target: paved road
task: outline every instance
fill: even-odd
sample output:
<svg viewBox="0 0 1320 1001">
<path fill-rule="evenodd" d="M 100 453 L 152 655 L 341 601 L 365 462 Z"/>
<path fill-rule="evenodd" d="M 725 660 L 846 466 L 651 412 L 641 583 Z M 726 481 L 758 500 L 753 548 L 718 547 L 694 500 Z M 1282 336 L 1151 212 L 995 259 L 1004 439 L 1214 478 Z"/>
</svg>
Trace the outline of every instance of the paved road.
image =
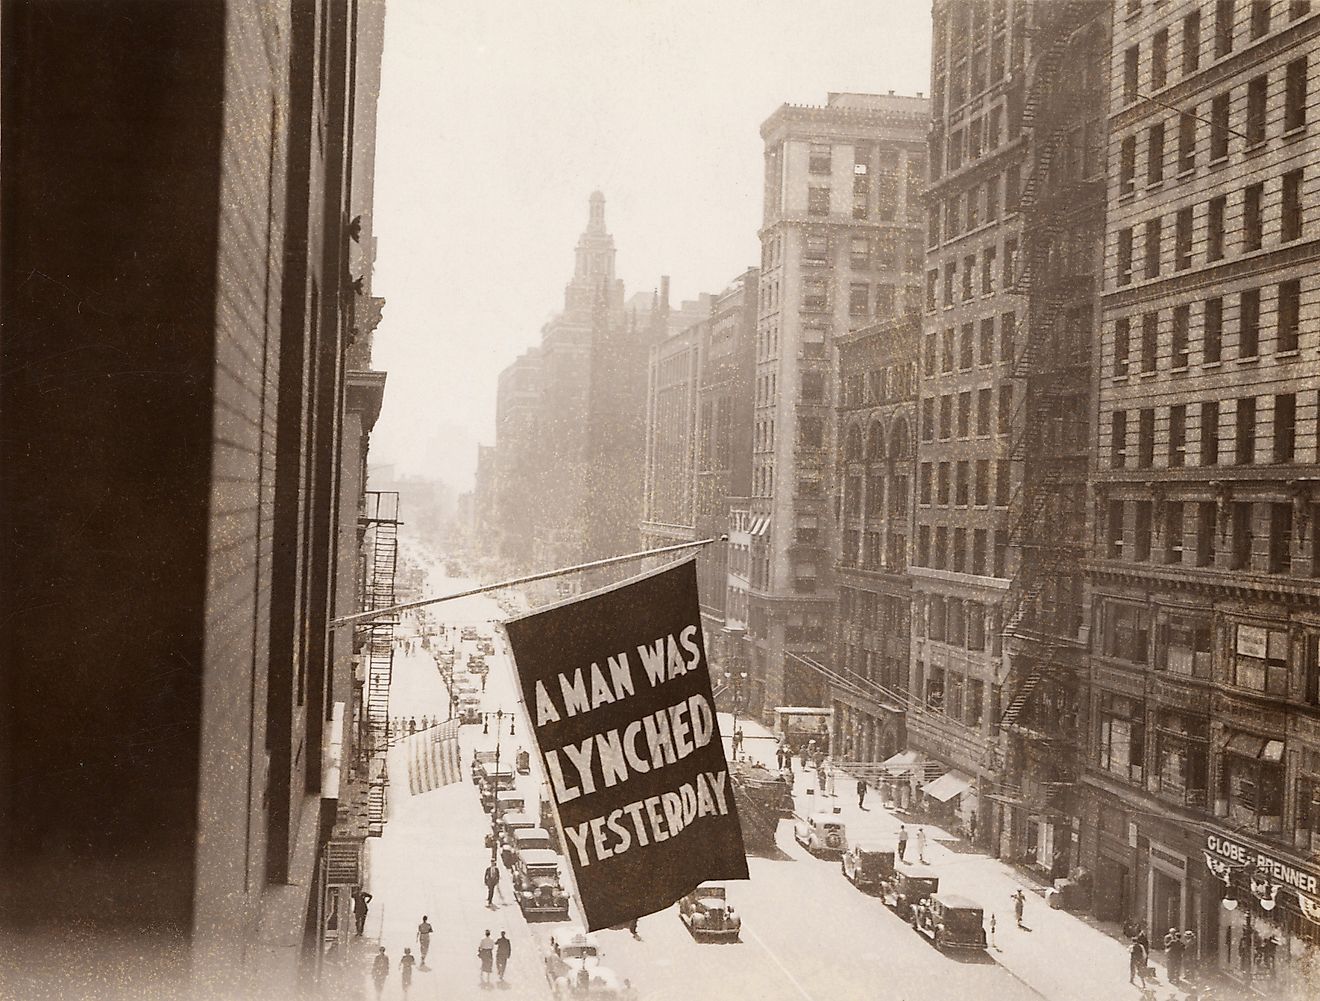
<svg viewBox="0 0 1320 1001">
<path fill-rule="evenodd" d="M 837 862 L 814 859 L 793 841 L 791 823 L 780 825 L 778 858 L 751 858 L 751 880 L 729 884 L 729 895 L 744 919 L 743 941 L 727 944 L 695 942 L 678 919 L 676 908 L 641 919 L 638 940 L 625 931 L 598 932 L 607 965 L 632 981 L 645 1001 L 702 998 L 813 1001 L 853 998 L 945 1001 L 950 998 L 1029 1000 L 1041 997 L 995 961 L 993 954 L 967 958 L 941 954 L 878 901 L 856 890 L 841 876 Z M 486 920 L 508 930 L 515 943 L 515 986 L 506 992 L 518 998 L 549 996 L 537 955 L 551 932 L 564 927 L 562 923 L 527 925 L 512 904 L 487 912 L 466 898 L 479 887 L 485 856 L 480 846 L 488 820 L 476 805 L 475 787 L 466 784 L 399 801 L 374 866 L 395 886 L 391 920 L 381 919 L 395 942 L 417 921 L 411 912 L 429 908 L 435 925 L 453 933 L 453 942 L 432 947 L 431 972 L 415 981 L 412 998 L 478 996 L 472 944 Z M 437 697 L 436 681 L 412 660 L 400 669 L 394 691 L 396 712 L 430 711 Z M 483 702 L 486 710 L 517 708 L 517 687 L 501 636 Z M 436 607 L 435 618 L 456 623 L 479 623 L 483 632 L 497 632 L 485 622 L 502 616 L 492 598 L 472 598 Z M 461 729 L 465 763 L 474 749 L 495 746 L 494 722 L 488 735 L 475 725 Z M 531 746 L 521 714 L 511 737 L 507 721 L 498 739 L 504 753 Z M 538 773 L 517 780 L 531 811 L 541 792 Z M 466 581 L 446 579 L 436 566 L 428 582 L 429 593 L 466 586 Z M 876 830 L 887 830 L 888 818 L 876 812 Z M 866 835 L 864 822 L 853 825 L 853 837 Z"/>
</svg>

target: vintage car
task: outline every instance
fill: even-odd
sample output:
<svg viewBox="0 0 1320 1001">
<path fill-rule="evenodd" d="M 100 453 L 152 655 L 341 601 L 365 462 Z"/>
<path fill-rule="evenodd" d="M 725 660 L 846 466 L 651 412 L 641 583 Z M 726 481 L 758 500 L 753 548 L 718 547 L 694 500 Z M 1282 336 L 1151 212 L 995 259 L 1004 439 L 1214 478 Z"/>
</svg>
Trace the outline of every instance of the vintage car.
<svg viewBox="0 0 1320 1001">
<path fill-rule="evenodd" d="M 936 947 L 942 949 L 959 949 L 984 950 L 987 944 L 982 907 L 969 899 L 954 895 L 937 893 L 911 906 L 911 921 L 914 928 L 933 940 Z"/>
<path fill-rule="evenodd" d="M 636 994 L 626 980 L 621 981 L 613 971 L 601 964 L 601 951 L 595 936 L 585 932 L 579 927 L 570 927 L 564 931 L 551 936 L 545 959 L 546 975 L 556 998 L 589 998 L 601 1001 L 634 1001 Z"/>
<path fill-rule="evenodd" d="M 903 920 L 910 920 L 912 906 L 938 892 L 940 879 L 923 867 L 910 866 L 905 863 L 898 863 L 891 877 L 880 884 L 881 895 L 885 903 L 893 909 Z"/>
<path fill-rule="evenodd" d="M 847 848 L 846 826 L 839 815 L 830 813 L 815 813 L 796 820 L 794 824 L 794 838 L 814 855 L 827 854 L 841 855 Z"/>
<path fill-rule="evenodd" d="M 575 970 L 583 968 L 593 968 L 599 965 L 602 953 L 597 937 L 580 926 L 575 925 L 557 931 L 549 937 L 549 948 L 544 958 L 547 977 L 553 987 L 557 980 Z"/>
<path fill-rule="evenodd" d="M 525 775 L 530 774 L 530 753 L 524 749 L 520 749 L 516 752 L 515 759 L 515 768 L 518 774 Z"/>
<path fill-rule="evenodd" d="M 468 655 L 466 664 L 468 673 L 479 675 L 489 674 L 489 666 L 485 659 L 485 654 L 475 653 Z"/>
<path fill-rule="evenodd" d="M 882 849 L 870 843 L 852 843 L 841 855 L 841 870 L 844 876 L 859 888 L 868 889 L 879 887 L 883 881 L 892 876 L 894 870 L 895 854 L 892 850 Z"/>
<path fill-rule="evenodd" d="M 484 765 L 489 764 L 493 766 L 496 756 L 496 750 L 478 750 L 474 751 L 471 770 L 473 784 L 480 784 L 482 778 Z"/>
<path fill-rule="evenodd" d="M 495 652 L 493 641 L 488 637 L 484 637 L 478 641 L 478 648 L 481 654 L 488 656 L 493 656 Z"/>
<path fill-rule="evenodd" d="M 528 850 L 553 849 L 549 832 L 542 828 L 534 827 L 513 830 L 511 845 L 516 853 L 520 854 Z"/>
<path fill-rule="evenodd" d="M 679 916 L 695 939 L 700 940 L 713 939 L 738 940 L 741 928 L 741 918 L 728 903 L 724 885 L 717 883 L 703 883 L 679 901 Z"/>
<path fill-rule="evenodd" d="M 481 702 L 479 698 L 470 696 L 462 699 L 459 704 L 459 715 L 461 724 L 481 724 L 483 720 Z"/>
<path fill-rule="evenodd" d="M 497 818 L 507 813 L 525 813 L 526 802 L 522 793 L 509 790 L 500 790 L 488 799 L 483 796 L 483 804 L 488 812 L 493 812 L 493 816 Z"/>
<path fill-rule="evenodd" d="M 456 673 L 449 684 L 453 693 L 459 700 L 468 695 L 478 696 L 480 688 L 479 682 L 474 681 L 470 676 Z"/>
<path fill-rule="evenodd" d="M 465 641 L 479 641 L 480 635 L 476 627 L 466 626 L 461 627 L 461 639 Z"/>
<path fill-rule="evenodd" d="M 516 856 L 513 871 L 513 887 L 514 895 L 525 917 L 529 919 L 568 919 L 568 896 L 560 883 L 559 868 L 562 857 L 548 849 L 529 849 Z"/>
</svg>

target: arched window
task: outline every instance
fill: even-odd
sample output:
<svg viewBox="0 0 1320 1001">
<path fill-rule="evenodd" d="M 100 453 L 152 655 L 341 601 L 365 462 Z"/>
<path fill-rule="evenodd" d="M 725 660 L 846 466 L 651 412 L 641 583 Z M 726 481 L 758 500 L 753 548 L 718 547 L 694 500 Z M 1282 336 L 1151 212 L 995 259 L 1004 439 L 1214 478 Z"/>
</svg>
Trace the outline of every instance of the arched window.
<svg viewBox="0 0 1320 1001">
<path fill-rule="evenodd" d="M 860 429 L 854 425 L 848 432 L 845 444 L 844 458 L 848 461 L 860 461 L 862 457 L 862 438 Z"/>
<path fill-rule="evenodd" d="M 879 421 L 875 421 L 871 425 L 868 432 L 866 454 L 867 461 L 880 462 L 884 460 L 886 452 L 883 427 Z"/>
<path fill-rule="evenodd" d="M 895 462 L 911 459 L 911 439 L 908 422 L 905 418 L 900 418 L 895 423 L 890 435 L 889 458 Z"/>
</svg>

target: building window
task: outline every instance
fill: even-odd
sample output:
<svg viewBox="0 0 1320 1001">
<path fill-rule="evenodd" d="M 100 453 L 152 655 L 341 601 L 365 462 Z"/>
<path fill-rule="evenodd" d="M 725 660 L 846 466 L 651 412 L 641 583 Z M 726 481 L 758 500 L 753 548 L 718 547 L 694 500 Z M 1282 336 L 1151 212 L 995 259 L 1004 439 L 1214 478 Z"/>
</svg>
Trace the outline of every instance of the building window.
<svg viewBox="0 0 1320 1001">
<path fill-rule="evenodd" d="M 1259 342 L 1260 289 L 1247 289 L 1240 294 L 1239 336 L 1238 358 L 1253 358 L 1258 356 Z"/>
<path fill-rule="evenodd" d="M 1012 165 L 1004 172 L 1004 196 L 1005 213 L 1014 213 L 1019 209 L 1021 176 L 1019 165 Z"/>
<path fill-rule="evenodd" d="M 1282 574 L 1291 572 L 1292 567 L 1291 557 L 1293 530 L 1293 511 L 1291 502 L 1270 503 L 1270 529 L 1269 572 Z"/>
<path fill-rule="evenodd" d="M 967 370 L 973 367 L 975 346 L 974 339 L 974 326 L 970 322 L 960 327 L 958 347 L 959 365 L 960 370 Z"/>
<path fill-rule="evenodd" d="M 1120 150 L 1119 191 L 1121 196 L 1133 193 L 1136 164 L 1136 135 L 1129 135 L 1121 141 Z"/>
<path fill-rule="evenodd" d="M 1304 127 L 1306 123 L 1307 83 L 1308 61 L 1306 55 L 1292 61 L 1286 67 L 1284 129 L 1287 132 Z"/>
<path fill-rule="evenodd" d="M 976 265 L 976 259 L 975 255 L 967 255 L 963 261 L 962 290 L 962 297 L 963 301 L 970 300 L 973 296 L 973 287 Z"/>
<path fill-rule="evenodd" d="M 966 438 L 970 436 L 971 393 L 968 391 L 958 394 L 957 432 L 958 438 Z"/>
<path fill-rule="evenodd" d="M 1147 185 L 1157 185 L 1163 181 L 1165 126 L 1163 121 L 1149 127 L 1148 134 Z"/>
<path fill-rule="evenodd" d="M 996 175 L 988 179 L 985 184 L 986 220 L 988 222 L 997 220 L 999 216 L 999 177 Z"/>
<path fill-rule="evenodd" d="M 828 261 L 828 238 L 824 235 L 807 235 L 805 238 L 804 259 L 809 262 L 816 263 L 823 263 Z"/>
<path fill-rule="evenodd" d="M 1193 227 L 1193 209 L 1189 206 L 1178 211 L 1176 218 L 1176 239 L 1175 270 L 1182 270 L 1190 268 L 1192 261 Z"/>
<path fill-rule="evenodd" d="M 1145 231 L 1145 275 L 1147 279 L 1160 276 L 1161 266 L 1162 218 L 1155 217 L 1147 221 Z"/>
<path fill-rule="evenodd" d="M 1252 39 L 1258 39 L 1268 33 L 1270 25 L 1270 9 L 1272 0 L 1252 0 L 1251 6 L 1250 29 Z"/>
<path fill-rule="evenodd" d="M 1000 322 L 1000 334 L 999 357 L 1001 363 L 1013 363 L 1015 356 L 1015 338 L 1016 320 L 1015 313 L 1009 312 L 1001 315 Z"/>
<path fill-rule="evenodd" d="M 978 506 L 989 506 L 989 460 L 983 459 L 977 459 L 975 467 L 974 503 Z"/>
<path fill-rule="evenodd" d="M 800 416 L 798 420 L 798 442 L 801 447 L 816 449 L 822 448 L 824 443 L 823 432 L 823 422 L 820 418 L 807 416 Z"/>
<path fill-rule="evenodd" d="M 1220 58 L 1230 53 L 1233 48 L 1234 9 L 1235 5 L 1234 0 L 1216 0 L 1215 31 L 1215 57 Z"/>
<path fill-rule="evenodd" d="M 1302 186 L 1303 172 L 1300 168 L 1283 174 L 1282 198 L 1281 239 L 1286 242 L 1298 239 L 1302 235 L 1303 227 Z"/>
<path fill-rule="evenodd" d="M 920 504 L 930 506 L 932 495 L 933 467 L 931 463 L 927 462 L 922 462 L 920 469 Z"/>
<path fill-rule="evenodd" d="M 1226 92 L 1213 97 L 1211 108 L 1210 158 L 1212 163 L 1228 156 L 1230 94 Z"/>
<path fill-rule="evenodd" d="M 981 265 L 981 294 L 991 294 L 994 290 L 994 278 L 996 267 L 997 247 L 989 246 L 982 250 Z"/>
<path fill-rule="evenodd" d="M 962 528 L 955 528 L 952 537 L 952 567 L 953 571 L 961 573 L 966 571 L 966 530 Z M 957 636 L 956 642 L 961 645 L 963 641 L 961 636 Z M 961 618 L 958 625 L 962 627 Z M 949 641 L 954 642 L 954 636 Z"/>
<path fill-rule="evenodd" d="M 1254 533 L 1252 521 L 1252 504 L 1248 502 L 1232 502 L 1230 509 L 1231 531 L 1232 537 L 1231 570 L 1250 570 L 1252 563 L 1252 552 L 1254 544 Z"/>
<path fill-rule="evenodd" d="M 1215 561 L 1216 543 L 1216 503 L 1211 502 L 1197 502 L 1196 507 L 1197 524 L 1196 529 L 1197 548 L 1196 567 L 1212 567 Z"/>
<path fill-rule="evenodd" d="M 1011 384 L 1001 384 L 999 388 L 997 422 L 997 434 L 1006 435 L 1010 433 L 1012 424 L 1013 388 Z"/>
<path fill-rule="evenodd" d="M 1278 293 L 1277 350 L 1281 352 L 1297 351 L 1299 347 L 1300 313 L 1300 279 L 1294 279 L 1278 284 Z"/>
<path fill-rule="evenodd" d="M 827 216 L 830 211 L 830 188 L 821 186 L 811 186 L 808 190 L 808 214 L 814 216 Z"/>
<path fill-rule="evenodd" d="M 1247 91 L 1247 109 L 1246 138 L 1248 146 L 1257 146 L 1266 140 L 1266 122 L 1267 76 L 1263 74 L 1249 80 Z"/>
<path fill-rule="evenodd" d="M 1124 520 L 1124 502 L 1120 500 L 1110 500 L 1107 505 L 1106 528 L 1106 556 L 1111 559 L 1121 559 L 1123 550 Z"/>
<path fill-rule="evenodd" d="M 926 311 L 935 311 L 937 304 L 938 270 L 929 270 L 926 275 Z"/>
<path fill-rule="evenodd" d="M 1310 0 L 1290 0 L 1289 5 L 1289 15 L 1291 19 L 1296 20 L 1309 14 L 1311 10 L 1311 4 Z"/>
<path fill-rule="evenodd" d="M 1222 356 L 1222 332 L 1223 302 L 1222 297 L 1216 297 L 1205 301 L 1203 363 L 1219 363 Z"/>
<path fill-rule="evenodd" d="M 1169 37 L 1167 29 L 1162 29 L 1153 36 L 1151 65 L 1152 89 L 1162 89 L 1167 83 L 1168 43 Z"/>
<path fill-rule="evenodd" d="M 1007 506 L 1010 498 L 1010 486 L 1011 462 L 1005 459 L 1001 459 L 996 462 L 995 491 L 995 505 L 1001 507 Z"/>
<path fill-rule="evenodd" d="M 1172 348 L 1172 354 L 1171 367 L 1176 370 L 1188 367 L 1189 358 L 1190 306 L 1185 304 L 1174 308 L 1173 315 Z"/>
<path fill-rule="evenodd" d="M 1179 565 L 1182 561 L 1184 534 L 1184 502 L 1167 502 L 1165 510 L 1164 539 L 1164 563 L 1172 565 Z"/>
<path fill-rule="evenodd" d="M 808 279 L 803 282 L 802 289 L 802 304 L 804 309 L 815 311 L 828 311 L 828 283 L 822 279 Z"/>
<path fill-rule="evenodd" d="M 941 369 L 942 373 L 948 373 L 953 371 L 954 363 L 954 337 L 955 333 L 953 328 L 946 328 L 942 334 Z"/>
<path fill-rule="evenodd" d="M 1149 621 L 1149 610 L 1139 605 L 1111 601 L 1104 604 L 1103 652 L 1105 656 L 1135 664 L 1144 664 L 1148 663 Z"/>
<path fill-rule="evenodd" d="M 1131 283 L 1132 279 L 1133 249 L 1133 230 L 1130 226 L 1119 230 L 1117 236 L 1117 265 L 1118 269 L 1117 282 L 1118 286 L 1125 286 Z"/>
<path fill-rule="evenodd" d="M 992 390 L 988 388 L 982 388 L 977 391 L 977 414 L 976 431 L 978 435 L 990 435 L 991 413 Z"/>
<path fill-rule="evenodd" d="M 1214 261 L 1224 258 L 1224 241 L 1226 197 L 1221 195 L 1211 199 L 1208 206 L 1207 261 Z"/>
<path fill-rule="evenodd" d="M 1139 60 L 1139 46 L 1131 46 L 1124 53 L 1124 75 L 1123 96 L 1125 104 L 1130 104 L 1138 100 Z"/>
<path fill-rule="evenodd" d="M 923 441 L 932 441 L 934 437 L 935 426 L 934 419 L 934 398 L 928 397 L 922 400 L 922 415 L 921 424 Z"/>
<path fill-rule="evenodd" d="M 917 549 L 917 565 L 930 567 L 930 525 L 922 525 L 918 526 Z"/>
<path fill-rule="evenodd" d="M 1227 819 L 1235 825 L 1266 835 L 1282 834 L 1284 792 L 1283 741 L 1263 738 L 1239 731 L 1232 732 L 1225 747 L 1221 770 L 1221 797 L 1225 804 Z"/>
<path fill-rule="evenodd" d="M 956 463 L 955 472 L 955 505 L 963 507 L 968 506 L 969 490 L 969 463 L 965 460 L 960 460 Z"/>
<path fill-rule="evenodd" d="M 1182 676 L 1209 679 L 1213 673 L 1212 634 L 1212 622 L 1208 616 L 1169 612 L 1164 618 L 1157 637 L 1157 669 Z"/>
<path fill-rule="evenodd" d="M 1129 369 L 1130 335 L 1130 318 L 1126 317 L 1116 319 L 1115 328 L 1115 358 L 1113 372 L 1114 377 L 1127 377 Z"/>
<path fill-rule="evenodd" d="M 954 302 L 954 288 L 957 264 L 953 259 L 945 263 L 944 274 L 943 305 L 946 307 L 952 306 Z"/>
<path fill-rule="evenodd" d="M 1099 764 L 1102 769 L 1137 785 L 1143 781 L 1145 741 L 1144 704 L 1126 697 L 1103 691 L 1100 698 Z"/>
<path fill-rule="evenodd" d="M 978 363 L 984 366 L 992 364 L 994 360 L 994 317 L 988 317 L 981 320 L 979 330 Z"/>
<path fill-rule="evenodd" d="M 1175 404 L 1170 407 L 1169 422 L 1168 464 L 1172 468 L 1179 468 L 1185 466 L 1186 438 L 1186 404 Z"/>
<path fill-rule="evenodd" d="M 1155 412 L 1153 408 L 1144 408 L 1139 411 L 1139 445 L 1138 468 L 1149 468 L 1153 467 L 1155 430 Z"/>
<path fill-rule="evenodd" d="M 1146 373 L 1157 371 L 1158 351 L 1158 312 L 1152 311 L 1142 315 L 1142 341 L 1141 372 Z"/>
<path fill-rule="evenodd" d="M 995 529 L 993 539 L 993 556 L 992 575 L 998 578 L 1003 578 L 1007 576 L 1008 551 L 1008 531 L 1000 529 Z"/>
<path fill-rule="evenodd" d="M 1264 186 L 1262 182 L 1247 186 L 1244 190 L 1244 252 L 1261 250 L 1263 235 L 1263 200 Z"/>
<path fill-rule="evenodd" d="M 949 505 L 950 489 L 950 466 L 948 462 L 939 462 L 937 469 L 937 503 L 941 506 Z"/>
<path fill-rule="evenodd" d="M 936 527 L 935 532 L 934 555 L 934 565 L 936 569 L 948 569 L 948 530 L 946 526 L 941 525 Z"/>
<path fill-rule="evenodd" d="M 1112 413 L 1111 440 L 1111 467 L 1117 469 L 1123 469 L 1126 464 L 1127 412 L 1119 410 Z"/>
<path fill-rule="evenodd" d="M 952 395 L 942 395 L 940 398 L 940 424 L 939 437 L 943 440 L 947 440 L 951 437 L 952 427 Z"/>
<path fill-rule="evenodd" d="M 1197 120 L 1195 116 L 1195 107 L 1181 113 L 1179 123 L 1179 173 L 1186 173 L 1192 171 L 1195 166 L 1196 134 Z"/>
<path fill-rule="evenodd" d="M 1156 777 L 1159 794 L 1189 806 L 1206 807 L 1209 769 L 1209 728 L 1207 719 L 1193 717 L 1167 710 L 1160 710 L 1157 719 Z"/>
<path fill-rule="evenodd" d="M 986 574 L 987 564 L 987 531 L 983 529 L 974 529 L 973 534 L 973 554 L 971 572 L 979 576 Z"/>
<path fill-rule="evenodd" d="M 1320 777 L 1312 775 L 1298 777 L 1296 789 L 1296 814 L 1294 828 L 1293 843 L 1301 852 L 1315 854 L 1320 852 Z"/>
<path fill-rule="evenodd" d="M 1142 500 L 1135 503 L 1135 513 L 1134 560 L 1138 562 L 1146 562 L 1150 561 L 1153 527 L 1153 506 L 1151 501 Z"/>
<path fill-rule="evenodd" d="M 1201 402 L 1200 441 L 1200 466 L 1214 466 L 1218 464 L 1219 458 L 1219 439 L 1218 435 L 1219 411 L 1219 402 L 1214 400 Z"/>
<path fill-rule="evenodd" d="M 809 172 L 819 174 L 830 174 L 832 169 L 831 156 L 831 145 L 823 143 L 812 143 L 810 147 L 809 160 Z"/>
<path fill-rule="evenodd" d="M 1256 438 L 1255 427 L 1257 406 L 1255 397 L 1238 398 L 1236 410 L 1235 464 L 1240 465 L 1252 464 L 1255 460 L 1255 446 Z"/>
<path fill-rule="evenodd" d="M 1182 33 L 1182 71 L 1184 75 L 1196 72 L 1199 68 L 1199 58 L 1201 35 L 1200 13 L 1197 9 L 1183 18 Z"/>
<path fill-rule="evenodd" d="M 851 283 L 849 290 L 849 313 L 853 316 L 869 316 L 869 286 L 865 283 Z"/>
<path fill-rule="evenodd" d="M 1285 463 L 1293 461 L 1295 453 L 1296 425 L 1296 394 L 1277 394 L 1274 399 L 1274 415 L 1273 458 L 1275 462 Z"/>
</svg>

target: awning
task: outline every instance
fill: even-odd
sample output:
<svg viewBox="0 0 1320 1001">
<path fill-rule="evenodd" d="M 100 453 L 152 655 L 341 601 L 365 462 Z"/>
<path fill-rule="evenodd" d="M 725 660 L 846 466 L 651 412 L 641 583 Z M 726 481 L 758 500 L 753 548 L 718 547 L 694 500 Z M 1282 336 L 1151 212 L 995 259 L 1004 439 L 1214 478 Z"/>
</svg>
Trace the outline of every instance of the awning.
<svg viewBox="0 0 1320 1001">
<path fill-rule="evenodd" d="M 972 784 L 972 779 L 963 773 L 956 770 L 951 770 L 922 788 L 925 794 L 941 802 L 946 802 L 968 790 Z"/>
<path fill-rule="evenodd" d="M 1226 745 L 1226 751 L 1243 756 L 1275 762 L 1282 761 L 1284 746 L 1282 741 L 1263 738 L 1243 732 L 1232 732 Z"/>
<path fill-rule="evenodd" d="M 902 774 L 918 770 L 924 766 L 924 761 L 921 755 L 915 751 L 908 750 L 896 754 L 882 763 L 882 768 L 892 775 Z"/>
</svg>

